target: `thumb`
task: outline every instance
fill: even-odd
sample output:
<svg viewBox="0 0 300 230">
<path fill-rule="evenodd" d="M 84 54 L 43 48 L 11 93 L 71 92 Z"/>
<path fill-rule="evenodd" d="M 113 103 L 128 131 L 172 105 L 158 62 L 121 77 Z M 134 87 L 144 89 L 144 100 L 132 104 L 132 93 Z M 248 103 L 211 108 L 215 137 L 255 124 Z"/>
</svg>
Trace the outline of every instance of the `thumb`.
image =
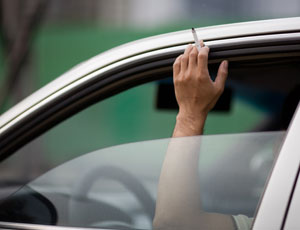
<svg viewBox="0 0 300 230">
<path fill-rule="evenodd" d="M 218 88 L 223 89 L 224 89 L 225 83 L 227 78 L 228 72 L 228 61 L 226 60 L 222 62 L 219 67 L 216 79 L 215 78 L 215 83 Z"/>
</svg>

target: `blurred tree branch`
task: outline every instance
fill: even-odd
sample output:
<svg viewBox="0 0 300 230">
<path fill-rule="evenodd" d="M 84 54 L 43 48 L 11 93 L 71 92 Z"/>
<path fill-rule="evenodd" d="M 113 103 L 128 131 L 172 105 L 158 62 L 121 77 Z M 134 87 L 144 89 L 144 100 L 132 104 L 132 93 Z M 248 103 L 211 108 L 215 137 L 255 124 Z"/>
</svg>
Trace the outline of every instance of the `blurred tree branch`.
<svg viewBox="0 0 300 230">
<path fill-rule="evenodd" d="M 0 87 L 0 111 L 3 111 L 3 109 L 10 93 L 13 93 L 16 86 L 22 75 L 21 73 L 30 55 L 32 41 L 37 28 L 41 24 L 42 17 L 45 13 L 47 2 L 47 0 L 32 0 L 28 1 L 18 0 L 0 0 L 0 18 L 0 35 L 2 44 L 6 59 L 6 72 L 1 86 Z M 22 14 L 20 16 L 21 10 Z"/>
</svg>

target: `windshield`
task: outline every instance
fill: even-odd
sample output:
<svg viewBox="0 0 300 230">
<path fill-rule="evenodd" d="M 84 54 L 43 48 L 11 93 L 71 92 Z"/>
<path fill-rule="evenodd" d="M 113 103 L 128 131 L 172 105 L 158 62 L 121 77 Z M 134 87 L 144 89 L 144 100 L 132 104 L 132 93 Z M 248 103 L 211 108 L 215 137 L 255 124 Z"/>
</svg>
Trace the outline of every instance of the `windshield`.
<svg viewBox="0 0 300 230">
<path fill-rule="evenodd" d="M 179 152 L 191 157 L 191 168 L 194 163 L 197 168 L 197 175 L 192 175 L 185 179 L 184 175 L 172 179 L 175 181 L 186 181 L 186 186 L 177 189 L 184 189 L 183 193 L 194 188 L 195 184 L 200 186 L 198 192 L 192 192 L 190 198 L 196 201 L 200 199 L 203 210 L 208 213 L 220 213 L 232 216 L 245 215 L 251 221 L 263 191 L 267 179 L 286 132 L 277 131 L 273 132 L 198 136 L 137 142 L 101 149 L 73 159 L 55 168 L 36 179 L 2 202 L 0 209 L 0 216 L 2 221 L 7 221 L 65 226 L 94 227 L 130 229 L 152 229 L 152 223 L 154 215 L 157 196 L 157 190 L 162 166 L 166 153 L 175 155 Z M 181 164 L 177 162 L 175 166 L 180 171 Z M 182 207 L 182 215 L 186 215 Z M 37 205 L 32 205 L 33 200 Z"/>
</svg>

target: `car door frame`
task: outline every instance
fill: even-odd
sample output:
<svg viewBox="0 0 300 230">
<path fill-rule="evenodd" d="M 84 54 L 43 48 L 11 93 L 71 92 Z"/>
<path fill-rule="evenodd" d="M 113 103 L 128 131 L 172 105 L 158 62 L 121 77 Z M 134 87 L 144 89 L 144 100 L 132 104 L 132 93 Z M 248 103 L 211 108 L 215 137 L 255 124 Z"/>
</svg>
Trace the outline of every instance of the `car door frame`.
<svg viewBox="0 0 300 230">
<path fill-rule="evenodd" d="M 300 155 L 297 149 L 299 149 L 300 121 L 300 103 L 290 124 L 284 141 L 271 173 L 263 195 L 257 210 L 253 225 L 253 229 L 283 229 L 287 218 L 287 216 L 293 196 L 297 182 L 299 171 Z"/>
<path fill-rule="evenodd" d="M 292 195 L 290 204 L 286 214 L 285 222 L 283 226 L 283 229 L 298 229 L 300 225 L 299 213 L 300 201 L 300 181 L 299 179 L 300 171 L 298 171 L 297 180 L 296 185 L 295 183 L 295 188 Z"/>
</svg>

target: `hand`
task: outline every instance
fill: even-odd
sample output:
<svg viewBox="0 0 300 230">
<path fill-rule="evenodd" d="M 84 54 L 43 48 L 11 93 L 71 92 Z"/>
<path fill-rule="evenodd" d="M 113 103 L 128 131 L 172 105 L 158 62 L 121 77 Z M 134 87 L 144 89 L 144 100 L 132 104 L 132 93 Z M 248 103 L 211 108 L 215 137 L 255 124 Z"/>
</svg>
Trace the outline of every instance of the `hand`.
<svg viewBox="0 0 300 230">
<path fill-rule="evenodd" d="M 228 62 L 224 61 L 220 64 L 217 76 L 215 82 L 211 80 L 208 69 L 208 59 L 209 47 L 202 47 L 199 53 L 195 46 L 189 45 L 186 49 L 183 55 L 179 56 L 175 61 L 173 67 L 173 77 L 176 97 L 179 107 L 179 112 L 177 118 L 177 122 L 183 122 L 190 127 L 198 130 L 196 134 L 201 134 L 207 114 L 215 105 L 223 91 L 228 72 Z"/>
</svg>

